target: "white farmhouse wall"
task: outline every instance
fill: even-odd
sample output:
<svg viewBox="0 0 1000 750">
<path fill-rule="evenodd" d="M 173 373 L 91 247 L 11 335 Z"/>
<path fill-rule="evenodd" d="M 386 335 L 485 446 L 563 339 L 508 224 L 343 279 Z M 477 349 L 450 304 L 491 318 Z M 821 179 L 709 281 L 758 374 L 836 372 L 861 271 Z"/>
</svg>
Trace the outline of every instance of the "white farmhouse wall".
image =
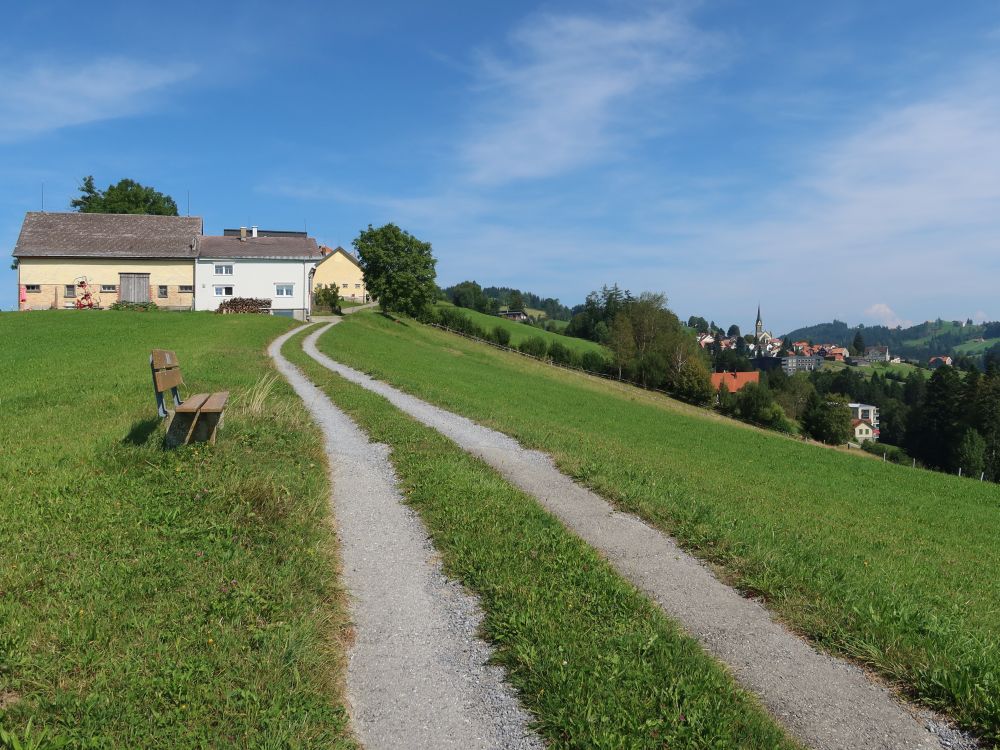
<svg viewBox="0 0 1000 750">
<path fill-rule="evenodd" d="M 270 299 L 272 310 L 293 310 L 297 317 L 309 309 L 309 272 L 316 265 L 316 260 L 258 259 L 215 259 L 199 258 L 195 265 L 195 310 L 213 311 L 228 297 L 215 295 L 215 286 L 232 286 L 234 297 L 246 297 Z M 289 297 L 276 295 L 276 287 L 280 284 L 291 284 L 293 294 Z M 232 265 L 233 275 L 219 275 L 214 272 L 217 265 Z"/>
</svg>

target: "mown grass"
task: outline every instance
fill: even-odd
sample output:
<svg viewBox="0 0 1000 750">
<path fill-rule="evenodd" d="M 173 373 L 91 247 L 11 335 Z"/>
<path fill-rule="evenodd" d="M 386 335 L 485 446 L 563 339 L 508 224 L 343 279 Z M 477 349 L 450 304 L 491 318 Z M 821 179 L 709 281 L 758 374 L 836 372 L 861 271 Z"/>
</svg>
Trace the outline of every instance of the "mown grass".
<svg viewBox="0 0 1000 750">
<path fill-rule="evenodd" d="M 300 350 L 301 335 L 287 342 L 282 352 L 356 421 L 372 439 L 392 447 L 391 458 L 409 503 L 421 514 L 447 570 L 480 596 L 486 614 L 483 629 L 497 647 L 496 656 L 521 694 L 522 703 L 534 713 L 539 731 L 556 748 L 796 748 L 751 696 L 734 685 L 728 673 L 663 616 L 660 610 L 611 569 L 601 557 L 497 473 L 436 432 L 405 415 L 385 400 L 324 369 Z"/>
<path fill-rule="evenodd" d="M 320 338 L 320 348 L 339 360 L 552 454 L 560 468 L 619 505 L 676 536 L 686 547 L 717 564 L 722 575 L 744 589 L 758 594 L 794 628 L 826 647 L 870 665 L 930 706 L 947 710 L 958 720 L 994 740 L 1000 739 L 1000 603 L 1000 486 L 873 461 L 735 424 L 660 396 L 550 367 L 410 322 L 397 323 L 378 315 L 360 313 Z"/>
<path fill-rule="evenodd" d="M 455 307 L 449 303 L 437 303 L 460 312 L 481 327 L 486 333 L 499 326 L 509 331 L 511 335 L 509 346 L 515 348 L 524 341 L 531 338 L 542 338 L 548 344 L 555 340 L 579 354 L 592 350 L 608 357 L 608 352 L 606 348 L 596 342 L 555 333 L 529 325 L 482 313 L 466 308 Z"/>
<path fill-rule="evenodd" d="M 337 642 L 346 627 L 338 593 L 322 439 L 293 391 L 273 372 L 265 353 L 266 343 L 291 325 L 284 318 L 199 314 L 60 311 L 0 314 L 0 452 L 0 725 L 11 737 L 60 739 L 75 748 L 278 747 L 354 748 L 339 695 L 341 651 Z M 163 450 L 163 426 L 156 417 L 148 358 L 153 346 L 177 350 L 187 384 L 184 393 L 228 389 L 232 396 L 218 444 Z"/>
</svg>

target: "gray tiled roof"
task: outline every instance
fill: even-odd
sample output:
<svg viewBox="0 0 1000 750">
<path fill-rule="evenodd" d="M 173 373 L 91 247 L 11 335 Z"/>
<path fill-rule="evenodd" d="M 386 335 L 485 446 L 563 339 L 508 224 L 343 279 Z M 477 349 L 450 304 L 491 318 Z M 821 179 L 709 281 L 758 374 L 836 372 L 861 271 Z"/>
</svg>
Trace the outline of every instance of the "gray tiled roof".
<svg viewBox="0 0 1000 750">
<path fill-rule="evenodd" d="M 208 258 L 271 258 L 294 259 L 318 259 L 322 257 L 315 239 L 308 237 L 263 237 L 251 238 L 241 241 L 239 237 L 221 236 L 203 236 L 198 238 L 197 257 Z"/>
<path fill-rule="evenodd" d="M 165 258 L 195 258 L 195 240 L 202 231 L 203 223 L 201 217 L 186 217 L 124 214 L 27 212 L 13 255 L 19 257 Z"/>
</svg>

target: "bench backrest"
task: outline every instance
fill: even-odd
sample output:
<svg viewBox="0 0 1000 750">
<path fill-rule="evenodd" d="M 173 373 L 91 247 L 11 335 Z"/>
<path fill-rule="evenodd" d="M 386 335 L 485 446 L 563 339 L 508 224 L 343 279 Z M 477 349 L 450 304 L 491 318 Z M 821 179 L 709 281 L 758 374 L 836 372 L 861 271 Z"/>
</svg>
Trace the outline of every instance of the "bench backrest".
<svg viewBox="0 0 1000 750">
<path fill-rule="evenodd" d="M 155 349 L 151 353 L 151 365 L 155 389 L 159 393 L 178 386 L 183 382 L 180 366 L 175 353 L 169 350 Z"/>
<path fill-rule="evenodd" d="M 165 418 L 168 414 L 163 393 L 169 390 L 172 396 L 172 400 L 175 407 L 181 404 L 177 387 L 183 383 L 182 376 L 176 354 L 169 350 L 155 349 L 151 351 L 150 362 L 158 412 L 160 418 Z"/>
</svg>

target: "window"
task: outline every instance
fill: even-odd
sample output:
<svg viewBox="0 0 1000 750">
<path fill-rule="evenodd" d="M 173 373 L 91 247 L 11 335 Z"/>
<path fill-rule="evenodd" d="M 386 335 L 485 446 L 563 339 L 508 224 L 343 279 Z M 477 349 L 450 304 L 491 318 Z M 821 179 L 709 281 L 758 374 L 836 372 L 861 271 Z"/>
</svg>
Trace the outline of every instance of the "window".
<svg viewBox="0 0 1000 750">
<path fill-rule="evenodd" d="M 294 284 L 275 284 L 275 297 L 292 297 Z"/>
<path fill-rule="evenodd" d="M 27 293 L 40 293 L 41 289 L 39 284 L 26 284 L 25 289 Z"/>
<path fill-rule="evenodd" d="M 100 287 L 100 291 L 103 293 L 115 293 L 117 290 L 117 286 L 113 284 L 102 284 Z"/>
<path fill-rule="evenodd" d="M 193 289 L 194 289 L 193 285 L 180 285 L 178 288 L 179 293 L 193 293 Z"/>
<path fill-rule="evenodd" d="M 361 284 L 359 283 L 355 283 L 355 287 L 356 289 L 360 289 L 361 288 Z"/>
<path fill-rule="evenodd" d="M 65 287 L 64 296 L 67 298 L 75 298 L 76 294 L 76 286 L 73 284 L 66 284 Z"/>
<path fill-rule="evenodd" d="M 347 283 L 343 283 L 342 286 L 342 288 L 346 288 L 345 289 L 349 287 L 349 284 Z"/>
<path fill-rule="evenodd" d="M 158 285 L 158 298 L 164 299 L 168 297 L 168 285 Z"/>
<path fill-rule="evenodd" d="M 215 275 L 233 275 L 233 264 L 216 264 L 214 267 L 214 271 Z"/>
<path fill-rule="evenodd" d="M 233 296 L 233 286 L 214 286 L 215 296 L 220 297 L 229 297 Z"/>
</svg>

